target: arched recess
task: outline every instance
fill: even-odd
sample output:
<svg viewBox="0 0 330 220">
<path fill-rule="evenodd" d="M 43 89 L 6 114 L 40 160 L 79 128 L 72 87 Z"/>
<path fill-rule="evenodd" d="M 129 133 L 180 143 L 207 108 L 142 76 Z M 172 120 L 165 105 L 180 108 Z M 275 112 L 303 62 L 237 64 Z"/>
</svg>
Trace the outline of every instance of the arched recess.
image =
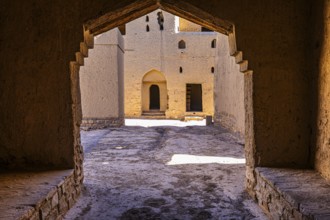
<svg viewBox="0 0 330 220">
<path fill-rule="evenodd" d="M 186 48 L 186 44 L 184 40 L 180 40 L 178 43 L 178 48 L 181 49 L 185 49 Z"/>
<path fill-rule="evenodd" d="M 151 70 L 145 74 L 142 79 L 142 92 L 141 96 L 142 100 L 142 112 L 153 111 L 164 111 L 165 113 L 167 106 L 167 85 L 165 76 L 159 71 L 157 70 Z M 151 101 L 152 94 L 150 93 L 154 90 L 151 89 L 156 87 L 158 87 L 159 91 L 159 108 L 156 108 L 151 105 L 152 99 Z"/>
<path fill-rule="evenodd" d="M 159 0 L 139 0 L 132 3 L 103 14 L 99 15 L 94 18 L 89 20 L 83 24 L 84 30 L 84 42 L 80 42 L 80 51 L 76 53 L 76 60 L 70 63 L 71 75 L 71 89 L 73 104 L 72 108 L 73 110 L 74 135 L 75 139 L 75 159 L 76 169 L 82 168 L 82 149 L 80 145 L 80 132 L 79 128 L 81 121 L 81 111 L 79 85 L 79 66 L 83 64 L 83 58 L 88 56 L 88 49 L 93 48 L 93 36 L 100 34 L 131 21 L 137 18 L 145 15 L 157 9 L 161 9 L 175 15 L 200 25 L 206 28 L 223 34 L 228 36 L 230 55 L 234 56 L 236 62 L 239 66 L 240 70 L 244 75 L 244 91 L 245 121 L 245 151 L 247 170 L 247 174 L 248 180 L 247 187 L 252 188 L 253 180 L 253 169 L 256 164 L 256 151 L 254 135 L 253 95 L 253 71 L 248 69 L 248 61 L 243 59 L 243 53 L 237 50 L 235 32 L 235 28 L 233 23 L 213 16 L 206 12 L 184 1 L 178 0 L 173 4 Z M 248 182 L 250 178 L 252 182 Z"/>
</svg>

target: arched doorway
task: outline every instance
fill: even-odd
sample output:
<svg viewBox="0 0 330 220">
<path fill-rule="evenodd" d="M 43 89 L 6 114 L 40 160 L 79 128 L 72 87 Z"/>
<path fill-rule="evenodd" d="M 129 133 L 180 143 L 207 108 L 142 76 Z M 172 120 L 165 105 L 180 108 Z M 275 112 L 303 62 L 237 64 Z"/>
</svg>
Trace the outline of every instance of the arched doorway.
<svg viewBox="0 0 330 220">
<path fill-rule="evenodd" d="M 167 82 L 165 76 L 160 71 L 152 69 L 143 76 L 142 81 L 142 92 L 141 96 L 142 100 L 141 100 L 142 115 L 146 115 L 151 116 L 155 115 L 160 116 L 165 116 L 165 112 L 167 109 Z"/>
<path fill-rule="evenodd" d="M 157 85 L 151 85 L 150 89 L 149 90 L 149 95 L 150 99 L 149 103 L 150 101 L 149 108 L 151 110 L 160 110 L 160 93 L 159 86 Z"/>
</svg>

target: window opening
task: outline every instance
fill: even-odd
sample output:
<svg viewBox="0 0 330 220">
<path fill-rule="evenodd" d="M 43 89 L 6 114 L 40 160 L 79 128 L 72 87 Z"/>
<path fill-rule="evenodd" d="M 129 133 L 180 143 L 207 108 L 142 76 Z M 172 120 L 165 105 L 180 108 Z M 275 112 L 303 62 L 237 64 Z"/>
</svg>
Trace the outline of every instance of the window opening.
<svg viewBox="0 0 330 220">
<path fill-rule="evenodd" d="M 211 48 L 216 48 L 216 39 L 213 39 L 211 43 Z"/>
<path fill-rule="evenodd" d="M 180 40 L 178 44 L 178 48 L 181 49 L 185 49 L 186 48 L 186 44 L 184 40 Z"/>
</svg>

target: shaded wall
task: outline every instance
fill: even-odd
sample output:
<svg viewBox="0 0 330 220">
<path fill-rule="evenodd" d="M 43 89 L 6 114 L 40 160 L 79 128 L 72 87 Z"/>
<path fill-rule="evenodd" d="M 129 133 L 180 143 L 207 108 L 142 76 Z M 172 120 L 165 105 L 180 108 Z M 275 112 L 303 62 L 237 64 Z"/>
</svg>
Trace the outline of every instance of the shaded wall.
<svg viewBox="0 0 330 220">
<path fill-rule="evenodd" d="M 121 91 L 123 86 L 123 76 L 124 44 L 123 39 L 118 29 L 114 29 L 105 33 L 95 37 L 94 49 L 89 51 L 89 57 L 85 61 L 84 65 L 80 70 L 80 81 L 81 97 L 83 120 L 83 126 L 94 128 L 123 124 L 123 111 L 121 106 L 123 102 L 123 95 Z"/>
<path fill-rule="evenodd" d="M 314 146 L 315 156 L 314 161 L 315 169 L 321 173 L 326 179 L 330 180 L 330 51 L 330 1 L 319 0 L 314 2 L 313 6 L 315 19 L 314 28 L 314 38 L 312 48 L 315 56 L 313 70 L 319 73 L 315 78 L 314 91 L 314 106 L 315 104 L 314 112 L 315 120 L 313 130 L 314 136 L 312 144 Z"/>
<path fill-rule="evenodd" d="M 245 118 L 244 95 L 244 74 L 240 71 L 239 66 L 236 62 L 234 57 L 230 55 L 229 48 L 229 44 L 228 37 L 219 33 L 217 40 L 217 61 L 215 77 L 214 82 L 214 93 L 215 113 L 214 120 L 216 124 L 218 123 L 243 137 L 245 133 Z"/>
</svg>

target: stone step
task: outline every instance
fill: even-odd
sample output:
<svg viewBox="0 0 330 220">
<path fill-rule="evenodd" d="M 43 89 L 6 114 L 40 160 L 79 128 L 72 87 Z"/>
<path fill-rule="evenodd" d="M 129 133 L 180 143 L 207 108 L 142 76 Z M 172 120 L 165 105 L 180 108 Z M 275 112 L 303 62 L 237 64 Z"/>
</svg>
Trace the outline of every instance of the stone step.
<svg viewBox="0 0 330 220">
<path fill-rule="evenodd" d="M 143 111 L 142 116 L 165 116 L 165 111 Z"/>
<path fill-rule="evenodd" d="M 165 118 L 165 112 L 163 111 L 154 111 L 150 110 L 152 111 L 143 111 L 142 114 L 142 116 L 140 117 L 145 118 Z"/>
</svg>

